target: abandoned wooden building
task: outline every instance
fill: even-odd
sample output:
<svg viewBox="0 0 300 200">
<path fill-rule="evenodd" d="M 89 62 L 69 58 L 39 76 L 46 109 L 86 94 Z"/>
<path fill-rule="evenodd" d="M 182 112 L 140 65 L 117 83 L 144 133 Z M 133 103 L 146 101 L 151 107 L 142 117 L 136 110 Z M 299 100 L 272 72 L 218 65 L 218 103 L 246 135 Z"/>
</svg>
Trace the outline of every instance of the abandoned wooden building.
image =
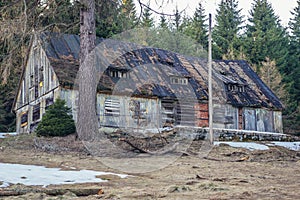
<svg viewBox="0 0 300 200">
<path fill-rule="evenodd" d="M 126 52 L 110 63 L 101 77 L 98 85 L 97 100 L 97 114 L 99 126 L 118 127 L 127 127 L 158 128 L 166 126 L 185 126 L 208 127 L 208 79 L 207 60 L 180 55 L 166 50 L 148 47 L 138 47 Z M 17 132 L 32 132 L 47 109 L 58 98 L 64 99 L 69 107 L 72 107 L 73 117 L 76 121 L 76 101 L 78 97 L 78 91 L 74 89 L 74 83 L 79 66 L 79 59 L 80 41 L 77 35 L 50 33 L 34 34 L 21 78 L 14 106 L 17 118 Z M 269 89 L 252 69 L 246 61 L 236 60 L 214 60 L 213 64 L 214 112 L 214 127 L 219 128 L 282 133 L 282 111 L 283 107 L 280 101 L 273 92 Z M 116 50 L 116 42 L 109 45 L 102 45 L 108 57 Z"/>
</svg>

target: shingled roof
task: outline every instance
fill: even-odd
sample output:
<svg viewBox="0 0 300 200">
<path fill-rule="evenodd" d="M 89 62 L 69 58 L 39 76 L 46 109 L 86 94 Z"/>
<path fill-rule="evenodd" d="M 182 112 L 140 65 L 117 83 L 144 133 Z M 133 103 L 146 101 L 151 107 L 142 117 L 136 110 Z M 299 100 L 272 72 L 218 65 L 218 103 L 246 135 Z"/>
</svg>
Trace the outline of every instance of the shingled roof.
<svg viewBox="0 0 300 200">
<path fill-rule="evenodd" d="M 97 48 L 101 48 L 102 57 L 108 60 L 108 66 L 101 78 L 98 85 L 98 92 L 111 93 L 117 85 L 119 89 L 131 93 L 136 96 L 155 97 L 161 98 L 174 97 L 179 93 L 193 92 L 199 101 L 204 101 L 208 99 L 208 79 L 207 60 L 199 58 L 184 56 L 176 53 L 161 49 L 136 45 L 134 44 L 111 40 L 108 42 L 98 39 L 96 44 L 99 44 Z M 260 107 L 271 108 L 281 110 L 283 107 L 280 101 L 274 93 L 266 86 L 252 69 L 246 61 L 238 60 L 217 60 L 213 62 L 213 76 L 214 100 L 219 102 L 228 103 L 237 107 Z M 79 36 L 75 35 L 52 33 L 44 33 L 40 35 L 43 46 L 62 87 L 72 88 L 79 68 L 79 59 L 80 41 Z M 109 76 L 109 70 L 118 70 L 126 72 L 130 72 L 130 77 L 133 81 L 126 84 L 118 84 L 120 78 L 113 77 Z M 171 76 L 178 77 L 183 77 L 188 79 L 188 85 L 180 84 L 174 86 L 169 82 Z M 233 90 L 228 89 L 228 85 L 243 87 L 241 91 Z M 137 84 L 133 86 L 129 84 Z M 176 91 L 174 95 L 174 87 Z"/>
</svg>

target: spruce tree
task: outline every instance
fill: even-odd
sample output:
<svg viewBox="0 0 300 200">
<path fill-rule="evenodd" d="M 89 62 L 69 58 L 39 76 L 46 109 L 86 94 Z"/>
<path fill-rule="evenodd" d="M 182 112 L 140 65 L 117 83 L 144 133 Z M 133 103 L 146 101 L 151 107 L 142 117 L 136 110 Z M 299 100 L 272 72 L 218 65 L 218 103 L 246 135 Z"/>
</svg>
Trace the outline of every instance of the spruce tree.
<svg viewBox="0 0 300 200">
<path fill-rule="evenodd" d="M 252 10 L 250 12 L 249 24 L 246 31 L 247 37 L 247 55 L 250 61 L 258 66 L 257 70 L 259 72 L 261 64 L 267 57 L 275 61 L 281 72 L 285 66 L 285 63 L 287 54 L 288 40 L 285 29 L 281 26 L 279 18 L 276 15 L 270 3 L 266 0 L 255 0 L 253 4 Z"/>
<path fill-rule="evenodd" d="M 71 115 L 71 108 L 69 108 L 65 105 L 65 101 L 60 99 L 57 99 L 54 104 L 50 106 L 44 115 L 36 130 L 37 135 L 40 136 L 54 137 L 55 136 L 64 136 L 75 133 L 76 130 L 75 123 Z"/>
<path fill-rule="evenodd" d="M 122 31 L 125 31 L 131 29 L 135 27 L 137 23 L 136 8 L 134 3 L 133 0 L 123 0 L 122 3 L 119 16 L 119 20 L 121 24 L 122 28 Z"/>
<path fill-rule="evenodd" d="M 229 59 L 235 59 L 239 57 L 242 43 L 240 38 L 239 33 L 243 27 L 242 28 L 243 18 L 241 14 L 241 9 L 238 9 L 238 4 L 237 0 L 222 0 L 217 10 L 216 20 L 216 24 L 213 30 L 214 49 L 213 54 L 214 59 L 220 59 L 224 58 Z"/>
<path fill-rule="evenodd" d="M 142 27 L 149 28 L 153 28 L 154 26 L 154 19 L 153 19 L 151 11 L 148 8 L 144 8 L 143 10 L 142 17 L 140 25 Z"/>
<path fill-rule="evenodd" d="M 49 26 L 50 31 L 61 32 L 65 33 L 78 34 L 79 32 L 79 8 L 80 6 L 78 2 L 76 1 L 72 3 L 71 2 L 70 0 L 48 0 L 44 1 L 44 6 L 41 2 L 40 9 L 42 13 L 43 14 L 39 16 L 39 20 L 41 24 L 40 25 L 44 27 Z M 47 5 L 47 9 L 42 8 Z M 39 22 L 37 21 L 36 21 L 37 25 Z"/>
<path fill-rule="evenodd" d="M 159 28 L 164 29 L 168 29 L 168 22 L 165 16 L 166 15 L 161 15 L 160 17 Z"/>
<path fill-rule="evenodd" d="M 300 0 L 298 0 L 296 6 L 291 13 L 292 17 L 289 22 L 290 36 L 289 52 L 287 64 L 284 70 L 284 81 L 288 86 L 289 96 L 288 107 L 285 112 L 286 116 L 285 124 L 284 125 L 289 128 L 287 132 L 294 133 L 298 133 L 300 136 L 300 77 Z"/>
<path fill-rule="evenodd" d="M 199 3 L 198 6 L 195 11 L 190 26 L 188 34 L 190 36 L 198 43 L 202 45 L 205 49 L 207 49 L 208 43 L 208 26 L 206 23 L 205 9 L 203 7 L 201 3 Z"/>
<path fill-rule="evenodd" d="M 289 23 L 289 27 L 291 31 L 290 39 L 289 52 L 289 59 L 287 67 L 285 69 L 284 73 L 286 74 L 287 78 L 286 78 L 291 84 L 290 93 L 291 91 L 292 98 L 298 106 L 300 102 L 300 0 L 297 1 L 298 4 L 296 8 L 291 12 L 293 16 Z"/>
<path fill-rule="evenodd" d="M 122 22 L 120 22 L 119 14 L 120 12 L 120 4 L 118 0 L 95 0 L 95 10 L 96 30 L 96 36 L 104 38 L 108 38 L 115 34 L 122 32 Z"/>
<path fill-rule="evenodd" d="M 178 9 L 176 5 L 176 9 L 174 13 L 174 20 L 172 26 L 173 24 L 172 30 L 176 31 L 180 31 L 180 27 L 182 20 L 181 14 Z"/>
</svg>

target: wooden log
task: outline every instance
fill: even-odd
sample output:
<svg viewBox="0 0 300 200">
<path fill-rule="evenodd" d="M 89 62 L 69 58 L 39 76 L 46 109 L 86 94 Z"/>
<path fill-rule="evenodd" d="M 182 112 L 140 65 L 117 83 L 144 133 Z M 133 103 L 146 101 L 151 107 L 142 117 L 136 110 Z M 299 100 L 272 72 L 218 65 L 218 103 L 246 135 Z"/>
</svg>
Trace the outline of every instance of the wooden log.
<svg viewBox="0 0 300 200">
<path fill-rule="evenodd" d="M 17 196 L 24 195 L 28 193 L 44 193 L 48 195 L 54 196 L 63 195 L 67 193 L 68 192 L 74 193 L 77 196 L 88 196 L 92 195 L 103 194 L 104 193 L 102 189 L 91 188 L 81 189 L 35 189 L 28 188 L 24 189 L 7 189 L 0 190 L 0 197 L 9 196 Z"/>
</svg>

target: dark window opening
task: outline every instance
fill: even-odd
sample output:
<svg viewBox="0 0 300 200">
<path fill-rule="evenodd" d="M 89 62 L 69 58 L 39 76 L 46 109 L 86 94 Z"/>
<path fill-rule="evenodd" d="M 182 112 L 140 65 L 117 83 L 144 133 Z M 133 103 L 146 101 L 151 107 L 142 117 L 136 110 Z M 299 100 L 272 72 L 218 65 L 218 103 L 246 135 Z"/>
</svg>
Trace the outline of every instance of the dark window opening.
<svg viewBox="0 0 300 200">
<path fill-rule="evenodd" d="M 50 105 L 51 106 L 54 102 L 54 101 L 53 97 L 48 97 L 50 98 L 46 98 L 46 102 L 45 109 L 48 109 Z"/>
<path fill-rule="evenodd" d="M 36 121 L 40 119 L 40 104 L 38 104 L 34 106 L 33 109 L 32 121 Z"/>
<path fill-rule="evenodd" d="M 245 87 L 246 86 L 242 85 L 228 84 L 227 87 L 228 91 L 237 92 L 245 92 Z"/>
<path fill-rule="evenodd" d="M 113 70 L 109 70 L 108 74 L 110 77 L 117 78 L 122 78 L 129 79 L 130 77 L 130 75 L 128 71 L 121 71 Z"/>
<path fill-rule="evenodd" d="M 24 112 L 23 114 L 22 112 L 21 119 L 21 127 L 27 126 L 28 122 L 28 112 Z"/>
<path fill-rule="evenodd" d="M 186 85 L 188 84 L 188 79 L 184 77 L 172 77 L 170 78 L 171 84 L 175 84 Z"/>
</svg>

